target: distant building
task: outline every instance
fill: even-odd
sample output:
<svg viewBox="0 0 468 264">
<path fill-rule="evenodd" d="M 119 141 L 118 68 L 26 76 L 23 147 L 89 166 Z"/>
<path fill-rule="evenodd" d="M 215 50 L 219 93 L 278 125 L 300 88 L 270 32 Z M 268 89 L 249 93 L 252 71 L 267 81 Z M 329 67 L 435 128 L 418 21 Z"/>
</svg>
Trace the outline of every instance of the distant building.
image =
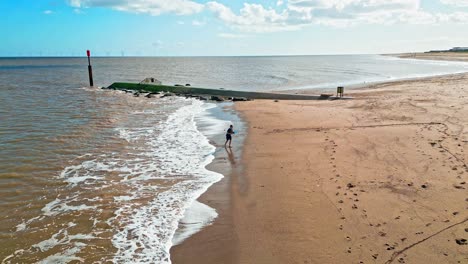
<svg viewBox="0 0 468 264">
<path fill-rule="evenodd" d="M 461 51 L 468 51 L 468 47 L 455 47 L 449 50 L 450 51 L 458 52 Z"/>
</svg>

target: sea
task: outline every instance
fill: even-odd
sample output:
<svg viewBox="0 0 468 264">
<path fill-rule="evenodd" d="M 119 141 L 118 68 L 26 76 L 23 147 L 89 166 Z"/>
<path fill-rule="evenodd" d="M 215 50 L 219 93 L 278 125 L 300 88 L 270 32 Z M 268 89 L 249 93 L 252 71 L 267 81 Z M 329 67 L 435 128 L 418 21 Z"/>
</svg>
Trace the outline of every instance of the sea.
<svg viewBox="0 0 468 264">
<path fill-rule="evenodd" d="M 140 57 L 92 58 L 95 87 L 88 87 L 87 58 L 0 58 L 0 263 L 171 263 L 170 248 L 214 221 L 217 216 L 216 210 L 195 200 L 212 185 L 223 178 L 222 174 L 207 169 L 218 149 L 223 148 L 223 136 L 229 125 L 240 121 L 236 112 L 222 110 L 233 106 L 229 103 L 220 104 L 179 97 L 154 98 L 136 97 L 130 93 L 100 89 L 115 82 L 138 82 L 147 77 L 154 77 L 166 84 L 190 84 L 196 87 L 234 89 L 250 91 L 280 91 L 329 88 L 428 76 L 468 72 L 468 63 L 415 60 L 375 55 L 332 56 L 211 57 Z M 180 225 L 182 219 L 191 226 Z"/>
</svg>

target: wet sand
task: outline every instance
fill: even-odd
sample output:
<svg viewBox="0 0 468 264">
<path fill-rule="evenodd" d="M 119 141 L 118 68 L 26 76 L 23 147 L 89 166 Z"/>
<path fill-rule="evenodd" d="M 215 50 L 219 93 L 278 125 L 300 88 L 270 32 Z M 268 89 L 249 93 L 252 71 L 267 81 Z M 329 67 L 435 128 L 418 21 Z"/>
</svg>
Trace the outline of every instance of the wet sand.
<svg viewBox="0 0 468 264">
<path fill-rule="evenodd" d="M 224 148 L 225 134 L 216 135 L 210 138 L 211 143 L 217 147 L 215 155 L 215 159 L 207 168 L 222 174 L 225 176 L 221 181 L 211 186 L 212 187 L 197 200 L 216 209 L 218 216 L 213 224 L 206 227 L 201 231 L 190 237 L 181 244 L 171 248 L 171 259 L 173 263 L 238 263 L 238 241 L 232 217 L 233 213 L 232 208 L 233 194 L 238 193 L 238 186 L 243 185 L 243 175 L 242 146 L 247 133 L 244 121 L 237 117 L 237 113 L 234 109 L 233 105 L 220 104 L 221 109 L 217 109 L 217 117 L 223 119 L 231 116 L 236 134 L 233 138 L 232 148 Z M 228 112 L 229 116 L 222 116 L 222 112 Z"/>
<path fill-rule="evenodd" d="M 242 152 L 241 160 L 237 159 L 232 171 L 225 172 L 227 176 L 201 197 L 201 201 L 217 209 L 220 216 L 212 226 L 206 228 L 171 250 L 173 263 L 468 263 L 468 183 L 468 104 L 468 74 L 456 75 L 379 84 L 347 92 L 355 100 L 343 101 L 281 101 L 261 100 L 236 104 L 236 108 L 247 121 L 248 133 Z M 225 170 L 229 160 L 219 156 L 211 168 Z"/>
</svg>

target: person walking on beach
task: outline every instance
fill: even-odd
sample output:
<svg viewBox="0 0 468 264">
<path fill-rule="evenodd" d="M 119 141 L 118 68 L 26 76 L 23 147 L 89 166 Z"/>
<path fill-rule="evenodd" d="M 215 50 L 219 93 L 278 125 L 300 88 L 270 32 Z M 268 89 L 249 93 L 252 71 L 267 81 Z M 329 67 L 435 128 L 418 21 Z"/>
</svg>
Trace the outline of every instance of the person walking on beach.
<svg viewBox="0 0 468 264">
<path fill-rule="evenodd" d="M 229 140 L 229 148 L 231 148 L 232 137 L 233 133 L 234 135 L 235 133 L 233 129 L 233 125 L 230 125 L 230 126 L 226 133 L 226 138 L 225 147 Z"/>
</svg>

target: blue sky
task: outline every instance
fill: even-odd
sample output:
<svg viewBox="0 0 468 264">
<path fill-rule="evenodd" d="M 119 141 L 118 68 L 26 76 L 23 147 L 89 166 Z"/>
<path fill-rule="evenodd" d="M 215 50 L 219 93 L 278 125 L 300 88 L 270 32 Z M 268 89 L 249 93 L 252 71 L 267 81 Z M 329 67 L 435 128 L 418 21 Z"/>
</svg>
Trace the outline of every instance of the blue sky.
<svg viewBox="0 0 468 264">
<path fill-rule="evenodd" d="M 195 0 L 0 0 L 0 7 L 0 56 L 81 56 L 90 48 L 95 56 L 205 56 L 232 55 L 290 55 L 313 54 L 362 54 L 421 51 L 432 49 L 445 49 L 454 46 L 468 46 L 468 35 L 466 31 L 468 24 L 468 0 L 247 0 L 243 1 L 231 0 L 201 1 Z"/>
</svg>

